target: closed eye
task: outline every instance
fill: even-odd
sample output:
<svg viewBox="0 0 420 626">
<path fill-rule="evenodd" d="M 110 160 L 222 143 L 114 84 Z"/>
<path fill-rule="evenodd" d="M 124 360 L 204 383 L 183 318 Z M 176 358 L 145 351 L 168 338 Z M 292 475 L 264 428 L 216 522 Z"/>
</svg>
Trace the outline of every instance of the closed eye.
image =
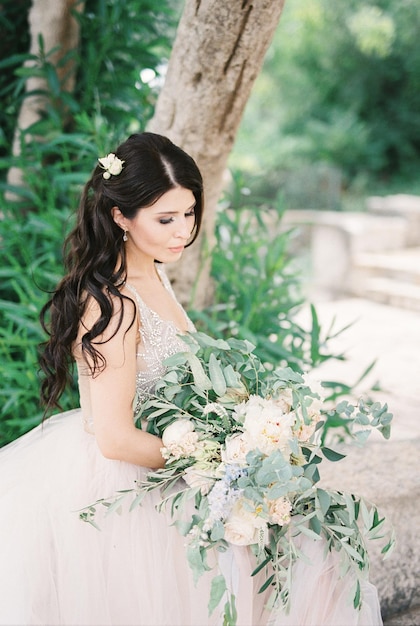
<svg viewBox="0 0 420 626">
<path fill-rule="evenodd" d="M 174 217 L 169 217 L 167 218 L 161 218 L 159 219 L 159 223 L 164 224 L 169 224 L 173 222 L 174 221 Z M 185 217 L 195 217 L 195 210 L 194 208 L 185 213 Z"/>
</svg>

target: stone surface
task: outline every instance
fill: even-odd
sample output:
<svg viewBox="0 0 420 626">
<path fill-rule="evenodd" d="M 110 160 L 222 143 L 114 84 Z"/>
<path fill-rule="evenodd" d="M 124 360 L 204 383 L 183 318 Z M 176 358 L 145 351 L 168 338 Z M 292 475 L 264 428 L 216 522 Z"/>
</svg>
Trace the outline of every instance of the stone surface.
<svg viewBox="0 0 420 626">
<path fill-rule="evenodd" d="M 381 276 L 385 275 L 398 281 L 407 282 L 412 282 L 415 284 L 420 284 L 420 247 L 412 247 L 394 251 L 388 251 L 380 253 L 363 253 L 356 255 L 353 260 L 354 266 L 366 275 L 373 276 Z"/>
<path fill-rule="evenodd" d="M 282 225 L 297 228 L 297 240 L 300 244 L 300 253 L 308 253 L 311 276 L 310 293 L 320 294 L 328 298 L 341 296 L 352 291 L 351 278 L 356 255 L 390 252 L 402 249 L 408 244 L 408 222 L 404 216 L 361 213 L 343 213 L 334 211 L 294 210 L 285 212 Z"/>
<path fill-rule="evenodd" d="M 383 561 L 375 542 L 370 542 L 371 562 L 371 579 L 377 585 L 386 626 L 405 626 L 419 624 L 420 591 L 418 582 L 420 578 L 420 477 L 418 455 L 420 440 L 420 321 L 417 313 L 356 298 L 315 303 L 322 327 L 327 328 L 333 319 L 337 320 L 335 327 L 340 328 L 353 321 L 350 327 L 330 342 L 329 347 L 337 353 L 345 352 L 346 361 L 329 360 L 317 370 L 318 377 L 324 380 L 335 380 L 353 384 L 373 360 L 377 360 L 375 367 L 355 388 L 356 394 L 370 393 L 376 399 L 387 403 L 394 416 L 391 440 L 387 441 L 374 432 L 365 447 L 349 449 L 347 458 L 337 464 L 328 464 L 322 471 L 323 481 L 329 485 L 353 491 L 375 502 L 396 529 L 397 545 L 389 559 Z M 379 380 L 381 391 L 372 393 L 368 389 Z M 299 321 L 305 324 L 305 312 Z"/>
<path fill-rule="evenodd" d="M 357 289 L 352 292 L 356 294 L 359 292 L 362 297 L 378 302 L 415 311 L 420 312 L 420 285 L 413 284 L 408 282 L 403 282 L 385 277 L 373 277 L 366 278 L 359 284 Z"/>
<path fill-rule="evenodd" d="M 407 611 L 394 615 L 388 619 L 384 620 L 384 626 L 420 626 L 420 605 Z"/>
<path fill-rule="evenodd" d="M 407 233 L 407 245 L 412 246 L 419 245 L 420 241 L 420 196 L 405 194 L 397 194 L 382 197 L 380 196 L 373 196 L 368 198 L 366 203 L 369 212 L 373 214 L 388 216 L 402 216 L 406 221 L 408 226 Z"/>
<path fill-rule="evenodd" d="M 356 295 L 387 304 L 409 309 L 413 311 L 420 311 L 420 247 L 413 247 L 401 250 L 378 253 L 364 253 L 353 256 L 351 271 L 348 281 L 349 291 Z"/>
</svg>

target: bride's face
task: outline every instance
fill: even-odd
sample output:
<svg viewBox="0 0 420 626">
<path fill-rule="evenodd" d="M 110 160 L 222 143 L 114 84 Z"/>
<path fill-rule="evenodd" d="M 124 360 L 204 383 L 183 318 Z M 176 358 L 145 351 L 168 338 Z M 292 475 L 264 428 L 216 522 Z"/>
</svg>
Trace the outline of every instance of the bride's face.
<svg viewBox="0 0 420 626">
<path fill-rule="evenodd" d="M 133 253 L 137 256 L 146 257 L 166 263 L 173 262 L 179 259 L 190 237 L 195 225 L 195 214 L 194 210 L 196 202 L 192 191 L 181 187 L 177 187 L 168 191 L 155 202 L 152 206 L 140 209 L 134 218 L 130 220 L 124 218 L 123 224 L 118 219 L 114 220 L 126 229 L 128 238 L 126 244 L 127 254 Z"/>
</svg>

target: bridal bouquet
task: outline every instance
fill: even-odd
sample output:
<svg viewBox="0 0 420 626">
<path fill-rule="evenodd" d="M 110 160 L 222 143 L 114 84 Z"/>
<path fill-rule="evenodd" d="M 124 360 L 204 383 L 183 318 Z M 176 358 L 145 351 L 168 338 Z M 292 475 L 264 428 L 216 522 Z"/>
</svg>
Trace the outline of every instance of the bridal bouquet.
<svg viewBox="0 0 420 626">
<path fill-rule="evenodd" d="M 147 400 L 136 403 L 137 426 L 162 437 L 165 468 L 149 472 L 146 482 L 138 484 L 131 508 L 139 505 L 147 492 L 159 488 L 162 497 L 160 506 L 170 506 L 177 528 L 186 537 L 189 563 L 196 579 L 209 568 L 207 557 L 209 549 L 227 551 L 229 544 L 251 547 L 257 564 L 253 575 L 263 571 L 268 575 L 260 591 L 272 587 L 271 606 L 280 601 L 287 608 L 293 562 L 301 555 L 293 539 L 301 533 L 315 539 L 323 538 L 328 550 L 337 550 L 341 557 L 341 575 L 351 568 L 356 572 L 355 608 L 361 603 L 359 578 L 368 567 L 365 539 L 385 538 L 384 554 L 390 551 L 393 543 L 375 506 L 354 495 L 319 487 L 322 460 L 339 461 L 344 455 L 322 444 L 322 431 L 327 413 L 340 418 L 355 441 L 363 442 L 373 427 L 389 438 L 392 415 L 380 403 L 351 405 L 346 400 L 331 409 L 324 407 L 322 387 L 289 368 L 267 369 L 257 357 L 250 342 L 235 339 L 215 340 L 201 332 L 183 338 L 189 349 L 166 360 L 167 372 Z M 211 613 L 229 591 L 224 576 L 220 574 L 213 577 L 209 609 Z M 225 606 L 226 623 L 234 623 L 234 597 Z M 113 510 L 128 493 L 120 492 L 113 502 L 103 502 Z M 84 517 L 89 522 L 89 510 Z"/>
</svg>

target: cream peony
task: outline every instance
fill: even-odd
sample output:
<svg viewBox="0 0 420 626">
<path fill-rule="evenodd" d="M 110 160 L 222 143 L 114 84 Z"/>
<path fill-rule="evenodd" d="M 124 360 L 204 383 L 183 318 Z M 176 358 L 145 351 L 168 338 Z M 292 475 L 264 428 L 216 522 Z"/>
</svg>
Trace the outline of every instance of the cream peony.
<svg viewBox="0 0 420 626">
<path fill-rule="evenodd" d="M 164 445 L 167 446 L 180 443 L 187 433 L 194 432 L 194 427 L 193 423 L 189 420 L 183 418 L 178 420 L 167 426 L 163 433 L 162 440 Z"/>
<path fill-rule="evenodd" d="M 267 525 L 264 519 L 258 516 L 254 512 L 246 510 L 243 506 L 241 500 L 238 500 L 233 507 L 231 512 L 224 524 L 224 537 L 227 542 L 236 545 L 249 545 L 259 543 L 260 533 L 262 532 L 266 541 L 267 529 Z"/>
<path fill-rule="evenodd" d="M 246 437 L 252 442 L 252 447 L 257 448 L 264 454 L 268 455 L 277 450 L 285 452 L 290 452 L 288 441 L 292 438 L 292 427 L 295 420 L 295 416 L 293 412 L 283 412 L 281 405 L 272 399 L 266 399 L 253 395 L 244 403 L 235 408 L 235 412 L 243 418 L 243 423 Z"/>
<path fill-rule="evenodd" d="M 228 464 L 233 464 L 246 465 L 246 456 L 251 448 L 244 434 L 240 433 L 226 438 L 224 447 L 221 452 L 221 458 L 223 463 Z"/>
<path fill-rule="evenodd" d="M 164 446 L 161 450 L 162 455 L 166 460 L 171 456 L 177 459 L 183 456 L 192 456 L 198 446 L 198 436 L 194 429 L 194 425 L 190 420 L 184 419 L 180 419 L 167 427 L 164 432 L 162 438 Z"/>
</svg>

